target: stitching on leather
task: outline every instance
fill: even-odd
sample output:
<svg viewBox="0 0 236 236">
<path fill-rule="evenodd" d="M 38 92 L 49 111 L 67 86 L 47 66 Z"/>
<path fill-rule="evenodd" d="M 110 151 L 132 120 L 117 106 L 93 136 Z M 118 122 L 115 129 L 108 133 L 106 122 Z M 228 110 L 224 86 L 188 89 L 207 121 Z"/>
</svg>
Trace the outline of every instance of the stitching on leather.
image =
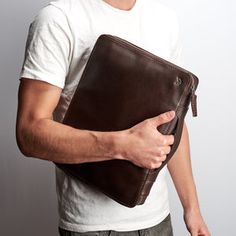
<svg viewBox="0 0 236 236">
<path fill-rule="evenodd" d="M 142 196 L 146 196 L 144 195 L 139 195 L 142 191 L 145 183 L 147 179 L 150 174 L 150 170 L 146 168 L 148 173 L 147 172 L 144 180 L 143 180 L 141 185 L 140 186 L 137 190 L 137 197 L 135 199 L 134 203 L 137 204 L 141 201 L 139 200 L 142 200 Z"/>
<path fill-rule="evenodd" d="M 165 60 L 164 59 L 159 57 L 155 55 L 150 52 L 149 52 L 144 49 L 143 49 L 136 45 L 131 43 L 132 42 L 127 41 L 116 36 L 109 35 L 105 35 L 107 38 L 116 43 L 118 43 L 124 48 L 130 47 L 128 48 L 132 51 L 134 51 L 140 55 L 140 54 L 146 57 L 147 58 L 154 60 L 152 61 L 157 61 L 161 63 L 162 65 L 167 66 L 171 69 L 173 70 L 180 69 L 184 72 L 190 75 L 192 75 L 193 74 L 189 71 L 170 62 Z M 114 37 L 118 40 L 116 40 L 112 37 Z"/>
<path fill-rule="evenodd" d="M 188 71 L 169 62 L 153 54 L 146 54 L 150 52 L 144 50 L 133 44 L 127 41 L 127 45 L 119 37 L 115 37 L 118 39 L 116 40 L 113 39 L 112 36 L 106 35 L 106 38 L 120 45 L 121 47 L 126 48 L 128 47 L 131 51 L 135 52 L 140 55 L 140 54 L 144 56 L 146 59 L 150 59 L 154 61 L 156 61 L 165 66 L 173 70 L 180 69 L 185 72 L 189 75 L 190 75 L 191 77 L 192 73 Z M 98 43 L 96 43 L 91 53 L 87 63 L 86 67 L 80 80 L 81 81 L 85 76 L 92 64 L 91 61 L 92 61 L 94 57 L 94 53 L 93 53 L 96 49 L 98 45 Z M 145 182 L 149 175 L 150 175 L 150 171 L 148 168 L 147 171 L 149 173 L 146 173 L 145 179 L 142 183 L 137 189 L 138 194 L 136 198 L 133 202 L 134 204 L 139 203 L 138 198 L 139 194 L 142 190 Z M 186 86 L 180 99 L 175 110 L 177 113 L 178 106 L 181 102 L 186 91 L 189 86 Z M 74 96 L 73 96 L 68 108 L 75 102 Z M 128 205 L 123 202 L 117 199 L 113 196 L 111 196 L 112 198 L 125 205 Z M 169 123 L 164 131 L 165 132 L 169 131 L 170 125 Z M 65 114 L 63 121 L 66 120 L 67 116 Z M 74 93 L 75 94 L 79 86 L 77 86 L 77 88 Z M 142 200 L 142 196 L 146 196 L 145 195 L 141 195 L 141 199 L 139 200 Z M 191 84 L 191 83 L 190 79 L 188 85 Z M 72 173 L 69 175 L 73 176 L 75 178 Z M 165 61 L 167 64 L 163 63 Z M 109 196 L 110 195 L 106 193 L 106 195 L 108 195 Z M 131 44 L 132 45 L 134 46 L 132 48 Z"/>
<path fill-rule="evenodd" d="M 191 73 L 191 72 L 184 69 L 161 58 L 133 44 L 128 41 L 125 41 L 125 40 L 115 36 L 116 40 L 112 37 L 115 37 L 110 35 L 105 35 L 106 38 L 113 42 L 117 44 L 118 43 L 121 47 L 126 48 L 128 47 L 130 50 L 140 55 L 140 54 L 147 58 L 148 59 L 152 59 L 150 60 L 156 61 L 165 66 L 173 70 L 177 70 L 181 69 L 182 71 L 186 73 L 191 77 L 197 77 Z M 177 112 L 179 104 L 180 104 L 183 98 L 183 97 L 186 93 L 187 88 L 189 88 L 191 84 L 191 79 L 189 79 L 188 82 L 188 86 L 186 86 L 180 99 L 176 107 L 175 112 Z M 169 123 L 164 130 L 164 133 L 168 132 L 170 128 L 171 125 Z"/>
<path fill-rule="evenodd" d="M 142 201 L 142 197 L 146 195 L 141 195 L 138 199 L 139 194 L 142 192 L 145 182 L 150 174 L 151 170 L 148 170 L 148 172 L 145 177 L 145 179 L 140 186 L 137 191 L 137 197 L 135 199 L 134 203 L 138 204 L 141 199 Z M 180 104 L 183 99 L 184 95 L 188 93 L 185 91 L 187 91 L 191 85 L 191 78 L 190 80 L 189 78 L 188 83 L 183 92 L 179 100 L 175 110 L 177 116 L 178 109 Z M 164 133 L 167 133 L 169 130 L 171 126 L 171 124 L 169 123 L 164 130 Z M 128 48 L 135 50 L 137 52 L 142 52 L 135 49 L 137 48 L 132 48 L 131 46 Z M 159 167 L 156 171 L 156 174 L 160 172 L 158 172 L 160 169 Z M 148 58 L 154 59 L 155 58 L 148 57 L 144 54 L 142 54 Z M 119 41 L 120 42 L 120 46 L 124 47 L 124 45 Z M 174 69 L 175 68 L 170 66 L 170 65 L 166 65 L 168 66 L 172 69 Z M 110 38 L 113 42 L 118 42 L 111 38 Z M 162 168 L 166 163 L 162 163 L 164 164 L 160 167 Z M 160 62 L 159 59 L 158 62 Z M 163 64 L 162 62 L 161 64 Z M 178 123 L 177 124 L 178 126 Z"/>
</svg>

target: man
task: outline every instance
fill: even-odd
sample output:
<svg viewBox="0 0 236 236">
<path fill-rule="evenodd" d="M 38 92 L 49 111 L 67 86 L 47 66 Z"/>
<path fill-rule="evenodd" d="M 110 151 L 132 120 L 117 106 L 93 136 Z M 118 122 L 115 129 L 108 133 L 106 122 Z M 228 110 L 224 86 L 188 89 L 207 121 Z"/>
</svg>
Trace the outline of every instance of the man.
<svg viewBox="0 0 236 236">
<path fill-rule="evenodd" d="M 178 40 L 178 26 L 176 18 L 173 12 L 154 0 L 61 0 L 52 2 L 41 10 L 30 27 L 26 48 L 25 58 L 21 74 L 21 81 L 19 89 L 19 101 L 16 130 L 17 140 L 20 149 L 25 156 L 39 158 L 45 160 L 63 163 L 78 163 L 118 159 L 124 159 L 130 161 L 139 166 L 149 168 L 158 168 L 165 159 L 174 140 L 173 135 L 163 135 L 157 131 L 156 127 L 173 119 L 175 113 L 171 111 L 146 120 L 126 130 L 114 132 L 99 132 L 75 129 L 61 123 L 95 42 L 99 35 L 104 33 L 116 35 L 168 60 L 179 63 L 180 48 Z M 169 212 L 168 194 L 165 179 L 166 167 L 161 171 L 144 205 L 128 208 L 121 205 L 87 185 L 67 175 L 56 167 L 56 175 L 59 213 L 59 230 L 61 235 L 157 235 L 168 236 L 173 234 Z M 183 205 L 185 223 L 192 236 L 202 235 L 206 236 L 210 235 L 201 215 L 191 169 L 188 133 L 185 123 L 179 148 L 168 164 L 168 168 Z"/>
</svg>

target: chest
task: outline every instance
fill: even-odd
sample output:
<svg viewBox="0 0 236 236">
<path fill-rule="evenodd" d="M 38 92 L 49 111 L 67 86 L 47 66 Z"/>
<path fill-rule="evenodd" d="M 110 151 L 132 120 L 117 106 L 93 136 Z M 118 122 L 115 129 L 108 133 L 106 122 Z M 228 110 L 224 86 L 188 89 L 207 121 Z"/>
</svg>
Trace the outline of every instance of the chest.
<svg viewBox="0 0 236 236">
<path fill-rule="evenodd" d="M 98 37 L 102 34 L 109 34 L 117 36 L 126 40 L 148 51 L 165 59 L 170 59 L 171 52 L 170 41 L 170 27 L 164 24 L 162 20 L 157 17 L 153 18 L 148 17 L 144 14 L 122 17 L 116 15 L 104 14 L 101 12 L 96 12 L 96 14 L 84 14 L 84 13 L 80 15 L 80 20 L 75 21 L 75 26 L 76 30 L 75 39 L 76 40 L 75 51 L 77 57 L 83 56 L 85 60 L 89 55 Z"/>
</svg>

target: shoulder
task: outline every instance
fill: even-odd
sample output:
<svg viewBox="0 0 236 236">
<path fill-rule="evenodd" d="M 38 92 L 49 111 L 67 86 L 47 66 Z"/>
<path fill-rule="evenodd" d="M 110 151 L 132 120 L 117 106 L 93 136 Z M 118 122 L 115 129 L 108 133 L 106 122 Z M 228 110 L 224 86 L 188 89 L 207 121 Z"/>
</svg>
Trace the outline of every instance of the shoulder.
<svg viewBox="0 0 236 236">
<path fill-rule="evenodd" d="M 59 25 L 68 24 L 68 17 L 70 13 L 70 9 L 72 8 L 73 0 L 60 0 L 56 1 L 53 1 L 48 4 L 41 9 L 39 11 L 35 16 L 33 20 L 33 22 L 35 26 L 37 25 L 38 27 L 50 24 L 55 24 Z"/>
<path fill-rule="evenodd" d="M 54 0 L 40 10 L 34 19 L 34 25 L 40 26 L 45 25 L 53 24 L 58 26 L 61 27 L 65 27 L 70 28 L 73 32 L 75 29 L 74 25 L 76 25 L 78 21 L 84 20 L 84 16 L 88 16 L 85 13 L 92 4 L 94 0 Z"/>
</svg>

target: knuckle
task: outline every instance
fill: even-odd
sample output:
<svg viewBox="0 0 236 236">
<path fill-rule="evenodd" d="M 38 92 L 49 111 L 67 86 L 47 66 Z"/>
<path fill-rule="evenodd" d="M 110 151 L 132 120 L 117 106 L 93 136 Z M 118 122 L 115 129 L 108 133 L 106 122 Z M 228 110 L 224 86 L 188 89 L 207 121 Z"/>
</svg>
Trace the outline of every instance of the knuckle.
<svg viewBox="0 0 236 236">
<path fill-rule="evenodd" d="M 164 119 L 164 115 L 162 114 L 158 116 L 158 121 L 161 123 L 163 123 Z"/>
<path fill-rule="evenodd" d="M 159 148 L 156 154 L 158 157 L 164 155 L 165 154 L 163 149 L 161 148 Z"/>
<path fill-rule="evenodd" d="M 161 166 L 163 161 L 163 156 L 159 157 L 157 160 L 156 158 L 155 167 L 157 168 Z"/>
<path fill-rule="evenodd" d="M 163 138 L 162 143 L 164 145 L 168 144 L 167 143 L 167 139 L 165 138 Z"/>
<path fill-rule="evenodd" d="M 160 135 L 159 138 L 159 142 L 161 146 L 165 146 L 167 143 L 167 139 L 164 135 Z"/>
<path fill-rule="evenodd" d="M 151 169 L 155 169 L 156 167 L 156 166 L 153 162 L 150 166 Z"/>
<path fill-rule="evenodd" d="M 164 135 L 161 134 L 157 136 L 157 141 L 160 146 L 164 146 L 167 142 L 167 141 Z"/>
<path fill-rule="evenodd" d="M 151 169 L 155 169 L 155 163 L 151 162 L 148 164 L 148 168 Z"/>
<path fill-rule="evenodd" d="M 154 158 L 156 159 L 150 160 L 148 160 L 150 161 L 146 163 L 146 168 L 150 169 L 154 169 L 159 168 L 166 159 L 167 157 L 167 156 L 165 153 L 161 155 L 158 155 Z M 163 153 L 163 150 L 159 150 L 159 152 L 162 151 Z"/>
<path fill-rule="evenodd" d="M 162 162 L 158 162 L 155 166 L 155 168 L 159 168 L 162 164 Z"/>
<path fill-rule="evenodd" d="M 171 146 L 174 142 L 174 135 L 171 135 L 170 138 L 170 140 Z"/>
<path fill-rule="evenodd" d="M 171 147 L 169 145 L 167 148 L 167 154 L 169 154 L 171 150 Z"/>
<path fill-rule="evenodd" d="M 155 169 L 159 167 L 160 167 L 160 166 L 162 162 L 161 162 L 158 160 L 153 160 L 155 161 L 151 161 L 148 165 L 148 168 L 151 169 Z"/>
<path fill-rule="evenodd" d="M 165 161 L 167 157 L 167 155 L 163 155 L 162 160 Z"/>
<path fill-rule="evenodd" d="M 172 135 L 166 135 L 165 137 L 164 135 L 163 141 L 164 139 L 163 143 L 164 141 L 163 145 L 165 146 L 168 145 L 172 145 L 174 142 L 174 136 Z"/>
</svg>

